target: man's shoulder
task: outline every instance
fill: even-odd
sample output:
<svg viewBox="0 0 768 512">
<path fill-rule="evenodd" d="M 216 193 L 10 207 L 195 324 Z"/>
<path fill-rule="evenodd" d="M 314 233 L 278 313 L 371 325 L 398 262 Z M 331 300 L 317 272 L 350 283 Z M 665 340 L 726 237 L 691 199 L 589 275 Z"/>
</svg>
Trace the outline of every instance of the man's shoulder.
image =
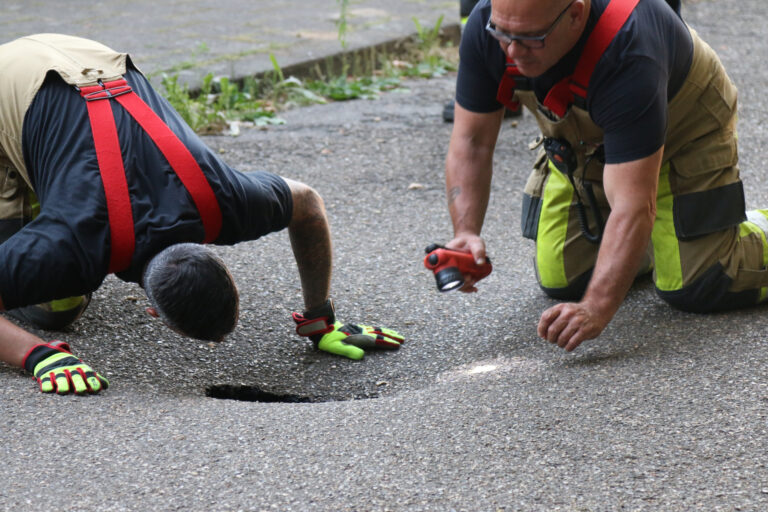
<svg viewBox="0 0 768 512">
<path fill-rule="evenodd" d="M 462 32 L 462 42 L 466 39 L 474 39 L 485 33 L 485 26 L 490 18 L 491 10 L 491 5 L 490 0 L 481 0 L 473 9 L 467 20 Z"/>
<path fill-rule="evenodd" d="M 615 33 L 611 43 L 606 48 L 598 64 L 598 69 L 603 66 L 616 67 L 640 66 L 659 67 L 669 69 L 676 60 L 679 53 L 689 51 L 690 41 L 689 31 L 678 14 L 669 7 L 666 0 L 644 0 L 637 5 L 627 20 Z M 594 0 L 606 4 L 609 0 Z"/>
<path fill-rule="evenodd" d="M 471 64 L 483 63 L 487 66 L 494 67 L 499 63 L 503 67 L 504 58 L 503 53 L 498 43 L 486 32 L 485 28 L 491 16 L 491 4 L 490 0 L 481 0 L 475 7 L 470 15 L 462 33 L 460 56 L 463 60 L 472 60 Z"/>
</svg>

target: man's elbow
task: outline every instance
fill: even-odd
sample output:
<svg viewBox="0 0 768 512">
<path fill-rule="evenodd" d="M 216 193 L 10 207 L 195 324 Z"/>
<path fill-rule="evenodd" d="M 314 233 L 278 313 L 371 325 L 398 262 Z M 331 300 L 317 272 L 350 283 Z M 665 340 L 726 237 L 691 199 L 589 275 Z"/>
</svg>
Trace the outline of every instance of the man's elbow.
<svg viewBox="0 0 768 512">
<path fill-rule="evenodd" d="M 647 203 L 645 210 L 643 210 L 642 215 L 644 220 L 652 226 L 655 221 L 657 213 L 656 201 L 651 201 Z"/>
<path fill-rule="evenodd" d="M 325 219 L 326 215 L 325 212 L 324 201 L 318 192 L 310 186 L 299 182 L 294 182 L 291 187 L 293 202 L 293 213 L 291 219 L 291 225 L 303 224 L 321 219 Z"/>
<path fill-rule="evenodd" d="M 653 227 L 655 220 L 657 211 L 655 201 L 649 201 L 649 202 L 626 204 L 622 207 L 612 208 L 609 218 L 611 222 L 620 227 L 620 231 L 627 233 L 640 229 L 641 231 L 650 233 Z"/>
</svg>

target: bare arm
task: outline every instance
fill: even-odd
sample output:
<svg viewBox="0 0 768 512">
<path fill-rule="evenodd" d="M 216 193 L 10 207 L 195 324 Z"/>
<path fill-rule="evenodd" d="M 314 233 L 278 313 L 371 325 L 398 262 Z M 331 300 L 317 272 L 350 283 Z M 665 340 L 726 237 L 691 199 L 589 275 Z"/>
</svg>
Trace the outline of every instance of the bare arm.
<svg viewBox="0 0 768 512">
<path fill-rule="evenodd" d="M 10 365 L 21 367 L 25 356 L 31 348 L 40 343 L 45 343 L 42 339 L 13 324 L 5 318 L 0 316 L 0 360 Z M 1 299 L 0 299 L 0 311 L 5 310 Z"/>
<path fill-rule="evenodd" d="M 302 183 L 284 178 L 289 186 L 293 200 L 293 212 L 288 229 L 294 256 L 296 260 L 300 277 L 306 310 L 313 309 L 323 305 L 329 297 L 332 268 L 332 249 L 329 226 L 322 198 L 314 189 Z"/>
<path fill-rule="evenodd" d="M 583 298 L 579 303 L 563 303 L 549 309 L 542 314 L 538 328 L 538 335 L 570 351 L 574 349 L 583 341 L 597 337 L 611 320 L 623 301 L 636 275 L 650 240 L 656 212 L 656 198 L 659 172 L 664 146 L 651 156 L 636 161 L 604 166 L 604 186 L 611 210 L 604 232 L 594 272 Z"/>
<path fill-rule="evenodd" d="M 458 249 L 464 248 L 471 251 L 476 260 L 485 260 L 485 245 L 480 236 L 489 200 L 492 174 L 492 159 L 503 116 L 504 109 L 491 113 L 473 113 L 455 104 L 455 119 L 446 161 L 446 190 L 449 210 L 454 228 L 454 238 L 447 246 Z M 473 283 L 468 283 L 462 291 L 472 291 Z"/>
</svg>

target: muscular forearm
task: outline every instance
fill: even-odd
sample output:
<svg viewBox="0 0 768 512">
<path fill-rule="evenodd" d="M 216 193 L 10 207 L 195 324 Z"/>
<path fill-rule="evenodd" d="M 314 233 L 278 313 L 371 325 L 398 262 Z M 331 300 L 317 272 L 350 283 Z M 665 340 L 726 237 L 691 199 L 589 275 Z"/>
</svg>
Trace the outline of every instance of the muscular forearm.
<svg viewBox="0 0 768 512">
<path fill-rule="evenodd" d="M 495 113 L 483 114 L 472 113 L 456 105 L 456 118 L 446 161 L 446 190 L 449 210 L 455 234 L 464 233 L 479 234 L 483 224 L 489 200 L 492 172 L 492 160 L 500 124 L 503 114 L 503 110 Z"/>
<path fill-rule="evenodd" d="M 332 250 L 329 226 L 322 199 L 314 190 L 307 186 L 296 182 L 289 181 L 294 203 L 292 219 L 288 228 L 293 251 L 300 277 L 305 305 L 306 309 L 312 309 L 321 305 L 329 298 L 332 267 Z"/>
<path fill-rule="evenodd" d="M 478 151 L 474 152 L 455 150 L 450 152 L 446 161 L 446 190 L 448 206 L 455 234 L 466 232 L 466 233 L 479 234 L 482 228 L 489 200 L 492 170 L 491 165 L 491 156 Z"/>
<path fill-rule="evenodd" d="M 563 303 L 555 305 L 542 313 L 537 329 L 539 336 L 571 352 L 584 341 L 599 336 L 619 308 L 636 275 L 650 241 L 656 210 L 656 196 L 658 177 L 663 151 L 663 146 L 654 154 L 642 159 L 630 162 L 606 165 L 603 174 L 603 186 L 612 209 L 605 228 L 593 274 L 584 296 L 579 303 Z"/>
<path fill-rule="evenodd" d="M 25 356 L 31 348 L 38 344 L 45 343 L 42 339 L 28 332 L 12 323 L 3 317 L 0 317 L 0 360 L 10 365 L 21 367 Z"/>
<path fill-rule="evenodd" d="M 654 219 L 647 212 L 634 215 L 630 213 L 613 211 L 607 221 L 598 257 L 590 283 L 581 302 L 588 306 L 607 322 L 614 316 L 632 284 L 643 261 L 650 239 Z"/>
<path fill-rule="evenodd" d="M 607 196 L 612 208 L 605 229 L 593 275 L 582 302 L 590 307 L 601 317 L 609 321 L 619 307 L 636 276 L 649 244 L 656 214 L 656 195 L 658 176 L 663 150 L 663 146 L 654 154 L 637 161 L 620 164 L 607 165 L 604 172 L 604 183 Z"/>
</svg>

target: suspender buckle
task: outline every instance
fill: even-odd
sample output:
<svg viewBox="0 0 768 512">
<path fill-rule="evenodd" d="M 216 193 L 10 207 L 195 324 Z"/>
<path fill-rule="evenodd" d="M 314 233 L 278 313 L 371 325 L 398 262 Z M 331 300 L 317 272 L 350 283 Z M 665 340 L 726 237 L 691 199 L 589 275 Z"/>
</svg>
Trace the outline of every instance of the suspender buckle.
<svg viewBox="0 0 768 512">
<path fill-rule="evenodd" d="M 132 92 L 131 88 L 124 79 L 123 79 L 113 81 L 104 83 L 99 80 L 99 85 L 83 87 L 78 89 L 81 95 L 86 101 L 93 101 L 114 98 Z"/>
</svg>

